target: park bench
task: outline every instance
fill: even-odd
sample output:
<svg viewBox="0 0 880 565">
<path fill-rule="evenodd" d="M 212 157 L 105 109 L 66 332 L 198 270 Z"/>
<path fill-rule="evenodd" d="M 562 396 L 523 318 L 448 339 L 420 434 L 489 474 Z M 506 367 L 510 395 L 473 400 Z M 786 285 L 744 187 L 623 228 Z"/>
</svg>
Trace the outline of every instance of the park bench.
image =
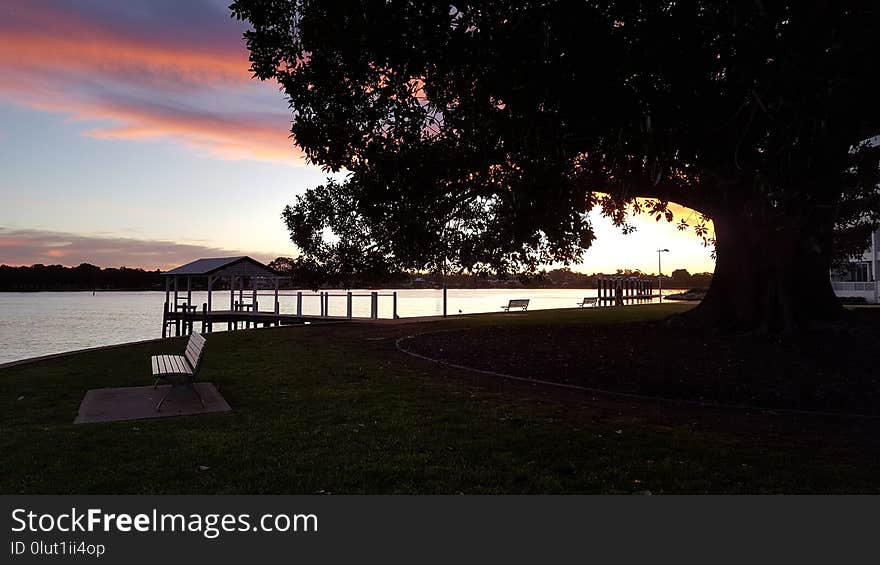
<svg viewBox="0 0 880 565">
<path fill-rule="evenodd" d="M 156 410 L 160 411 L 163 403 L 175 388 L 182 387 L 189 388 L 198 398 L 204 408 L 204 400 L 195 388 L 194 380 L 199 371 L 206 341 L 200 333 L 193 332 L 188 341 L 184 355 L 156 355 L 151 357 L 152 374 L 155 379 L 154 390 L 158 385 L 160 380 L 164 380 L 172 386 L 157 404 Z"/>
<path fill-rule="evenodd" d="M 592 306 L 596 306 L 598 301 L 598 297 L 584 297 L 581 303 L 577 303 L 579 307 L 583 308 L 588 305 Z"/>
<path fill-rule="evenodd" d="M 523 312 L 527 310 L 529 303 L 529 299 L 513 299 L 509 301 L 508 305 L 500 307 L 506 312 L 509 312 L 511 308 L 515 309 L 520 308 Z"/>
</svg>

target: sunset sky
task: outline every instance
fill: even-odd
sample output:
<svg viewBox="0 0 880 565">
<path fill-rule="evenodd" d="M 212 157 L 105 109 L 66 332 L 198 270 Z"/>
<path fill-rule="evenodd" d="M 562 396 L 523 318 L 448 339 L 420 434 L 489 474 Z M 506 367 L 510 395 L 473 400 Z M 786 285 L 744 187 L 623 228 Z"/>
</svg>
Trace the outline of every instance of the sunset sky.
<svg viewBox="0 0 880 565">
<path fill-rule="evenodd" d="M 319 168 L 306 165 L 289 137 L 289 114 L 286 101 L 274 85 L 251 79 L 243 38 L 244 25 L 230 18 L 227 0 L 106 0 L 54 1 L 0 0 L 0 249 L 0 263 L 15 265 L 34 263 L 168 268 L 202 256 L 249 254 L 261 260 L 296 254 L 279 215 L 285 203 L 327 177 Z M 594 216 L 597 239 L 576 271 L 611 272 L 620 267 L 656 271 L 657 247 L 665 247 L 664 272 L 681 266 L 693 272 L 713 270 L 710 253 L 693 234 L 678 232 L 673 225 L 639 217 L 637 233 L 625 236 L 598 215 Z"/>
</svg>

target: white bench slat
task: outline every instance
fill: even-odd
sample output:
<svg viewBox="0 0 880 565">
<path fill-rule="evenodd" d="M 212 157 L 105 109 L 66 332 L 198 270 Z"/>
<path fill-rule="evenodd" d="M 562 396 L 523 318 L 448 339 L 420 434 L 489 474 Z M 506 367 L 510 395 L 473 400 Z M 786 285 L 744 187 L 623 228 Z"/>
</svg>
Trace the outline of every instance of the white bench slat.
<svg viewBox="0 0 880 565">
<path fill-rule="evenodd" d="M 188 346 L 186 351 L 185 356 L 188 361 L 190 365 L 194 367 L 198 365 L 199 360 L 201 353 L 202 348 L 194 346 Z"/>
<path fill-rule="evenodd" d="M 206 341 L 204 337 L 197 333 L 193 333 L 190 338 L 188 342 L 188 346 L 192 346 L 200 350 L 204 347 Z"/>
<path fill-rule="evenodd" d="M 177 366 L 178 370 L 181 374 L 192 374 L 193 370 L 185 357 L 177 356 L 173 356 L 174 361 Z"/>
<path fill-rule="evenodd" d="M 164 355 L 163 358 L 169 373 L 177 373 L 179 372 L 177 367 L 172 356 L 168 355 Z"/>
<path fill-rule="evenodd" d="M 200 361 L 206 341 L 204 337 L 197 333 L 193 333 L 190 337 L 184 355 L 161 355 L 151 356 L 151 363 L 152 371 L 154 376 L 172 375 L 194 375 Z"/>
<path fill-rule="evenodd" d="M 181 372 L 190 375 L 193 373 L 193 369 L 186 359 L 181 357 L 176 360 L 180 366 Z"/>
<path fill-rule="evenodd" d="M 180 374 L 189 375 L 193 374 L 193 369 L 185 358 L 181 356 L 169 355 L 151 356 L 152 372 L 154 376 L 161 375 L 169 375 Z"/>
<path fill-rule="evenodd" d="M 199 354 L 204 347 L 204 343 L 197 343 L 190 341 L 186 346 L 187 351 L 191 351 L 195 354 Z"/>
<path fill-rule="evenodd" d="M 180 362 L 177 356 L 166 355 L 166 361 L 169 365 L 174 373 L 179 374 L 183 372 Z"/>
<path fill-rule="evenodd" d="M 189 365 L 183 357 L 175 355 L 165 355 L 161 357 L 166 369 L 166 374 L 192 374 L 192 371 Z"/>
</svg>

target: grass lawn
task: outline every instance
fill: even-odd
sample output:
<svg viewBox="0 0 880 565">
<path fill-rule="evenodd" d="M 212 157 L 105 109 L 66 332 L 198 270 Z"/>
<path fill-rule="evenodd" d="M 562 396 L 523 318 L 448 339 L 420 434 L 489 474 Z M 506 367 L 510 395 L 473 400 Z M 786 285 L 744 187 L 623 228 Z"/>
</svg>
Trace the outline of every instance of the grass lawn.
<svg viewBox="0 0 880 565">
<path fill-rule="evenodd" d="M 399 337 L 444 329 L 501 327 L 543 328 L 657 320 L 686 306 L 647 306 L 475 316 L 415 324 L 350 324 L 277 328 L 210 335 L 201 380 L 213 381 L 233 408 L 233 413 L 109 424 L 72 425 L 84 392 L 91 388 L 151 384 L 148 355 L 183 348 L 184 339 L 103 350 L 0 370 L 0 493 L 531 493 L 880 492 L 877 421 L 789 416 L 614 399 L 511 382 L 442 366 L 399 353 L 394 344 Z"/>
</svg>

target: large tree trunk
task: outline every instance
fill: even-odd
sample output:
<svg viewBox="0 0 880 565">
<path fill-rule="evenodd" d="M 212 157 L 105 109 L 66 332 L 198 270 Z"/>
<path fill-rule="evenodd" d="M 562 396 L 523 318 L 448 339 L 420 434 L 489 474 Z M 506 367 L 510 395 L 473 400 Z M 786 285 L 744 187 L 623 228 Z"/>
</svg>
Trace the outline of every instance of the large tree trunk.
<svg viewBox="0 0 880 565">
<path fill-rule="evenodd" d="M 808 327 L 817 323 L 833 322 L 844 317 L 845 311 L 834 293 L 830 283 L 831 247 L 834 223 L 833 215 L 820 211 L 800 221 L 776 218 L 762 221 L 743 213 L 730 213 L 713 216 L 716 236 L 716 266 L 712 282 L 706 297 L 699 306 L 684 316 L 685 320 L 723 329 L 781 332 Z"/>
</svg>

